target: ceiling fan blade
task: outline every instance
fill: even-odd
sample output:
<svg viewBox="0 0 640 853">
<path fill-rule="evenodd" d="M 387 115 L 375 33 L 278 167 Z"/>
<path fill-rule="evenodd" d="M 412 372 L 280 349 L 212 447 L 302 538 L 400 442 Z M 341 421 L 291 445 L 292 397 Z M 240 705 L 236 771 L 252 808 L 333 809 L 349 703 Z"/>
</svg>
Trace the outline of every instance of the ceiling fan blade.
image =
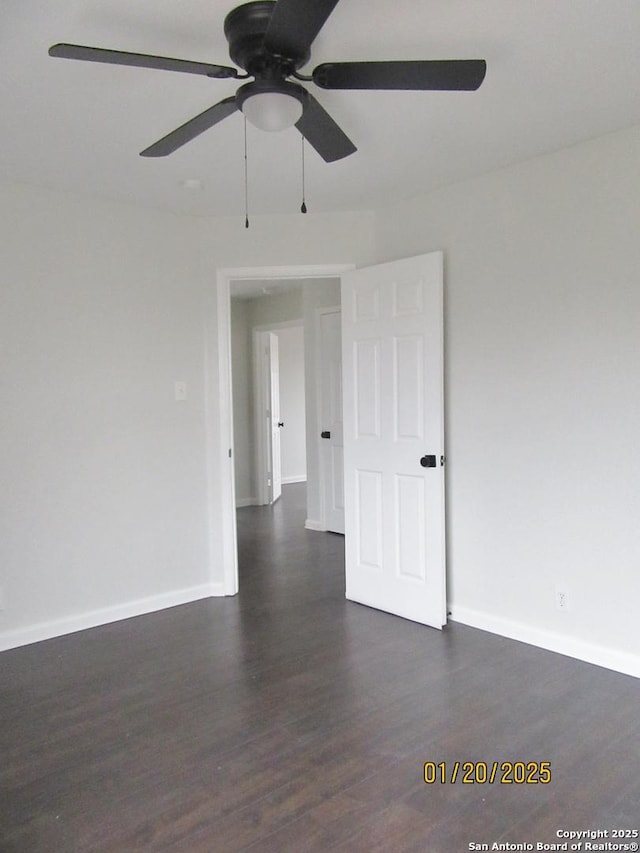
<svg viewBox="0 0 640 853">
<path fill-rule="evenodd" d="M 331 117 L 311 94 L 307 93 L 303 115 L 295 125 L 302 135 L 326 162 L 332 162 L 343 158 L 355 152 L 356 147 Z"/>
<path fill-rule="evenodd" d="M 313 72 L 313 81 L 323 89 L 434 90 L 477 90 L 486 75 L 486 62 L 482 60 L 425 60 L 421 61 L 345 62 L 325 63 L 316 67 Z"/>
<path fill-rule="evenodd" d="M 86 46 L 61 43 L 51 46 L 48 52 L 50 56 L 70 59 L 172 71 L 202 75 L 215 78 L 238 78 L 238 71 L 231 67 L 151 55 L 112 50 Z"/>
<path fill-rule="evenodd" d="M 157 157 L 166 156 L 193 139 L 200 134 L 230 115 L 238 109 L 234 96 L 224 99 L 171 132 L 141 152 L 139 156 L 150 157 Z"/>
<path fill-rule="evenodd" d="M 308 57 L 310 47 L 322 27 L 337 4 L 338 0 L 278 0 L 274 7 L 264 39 L 265 46 L 270 52 L 290 58 L 303 58 Z"/>
</svg>

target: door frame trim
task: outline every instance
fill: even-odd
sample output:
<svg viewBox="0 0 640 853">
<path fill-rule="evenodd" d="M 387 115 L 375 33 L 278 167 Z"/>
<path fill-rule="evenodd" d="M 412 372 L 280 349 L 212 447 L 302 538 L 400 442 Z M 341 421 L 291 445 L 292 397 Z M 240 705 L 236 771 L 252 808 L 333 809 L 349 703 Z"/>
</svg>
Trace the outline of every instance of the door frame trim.
<svg viewBox="0 0 640 853">
<path fill-rule="evenodd" d="M 218 268 L 216 272 L 215 288 L 209 295 L 208 321 L 205 332 L 206 430 L 209 554 L 209 580 L 223 583 L 224 595 L 231 596 L 237 594 L 239 588 L 237 548 L 234 463 L 232 381 L 231 374 L 231 333 L 230 298 L 231 282 L 236 279 L 289 279 L 336 278 L 357 266 L 352 263 Z"/>
</svg>

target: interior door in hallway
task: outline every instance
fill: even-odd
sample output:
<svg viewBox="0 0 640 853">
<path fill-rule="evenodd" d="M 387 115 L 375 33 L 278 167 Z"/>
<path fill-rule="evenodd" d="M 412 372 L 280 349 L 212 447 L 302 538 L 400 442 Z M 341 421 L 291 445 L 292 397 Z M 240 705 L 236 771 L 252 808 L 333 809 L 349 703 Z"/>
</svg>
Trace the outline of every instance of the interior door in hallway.
<svg viewBox="0 0 640 853">
<path fill-rule="evenodd" d="M 282 494 L 281 447 L 280 429 L 282 425 L 280 419 L 279 351 L 277 334 L 269 331 L 268 336 L 267 353 L 269 393 L 269 409 L 267 415 L 269 419 L 270 431 L 269 476 L 268 480 L 269 488 L 269 502 L 274 503 Z"/>
<path fill-rule="evenodd" d="M 444 479 L 443 375 L 443 259 L 440 251 L 431 254 L 344 273 L 342 279 L 342 343 L 343 349 L 346 554 L 346 598 L 440 629 L 446 622 Z"/>
<path fill-rule="evenodd" d="M 321 424 L 320 460 L 322 477 L 323 511 L 325 529 L 330 531 L 345 534 L 344 499 L 344 466 L 343 443 L 341 320 L 341 314 L 339 310 L 322 309 L 318 316 L 322 357 L 320 365 L 320 402 Z"/>
</svg>

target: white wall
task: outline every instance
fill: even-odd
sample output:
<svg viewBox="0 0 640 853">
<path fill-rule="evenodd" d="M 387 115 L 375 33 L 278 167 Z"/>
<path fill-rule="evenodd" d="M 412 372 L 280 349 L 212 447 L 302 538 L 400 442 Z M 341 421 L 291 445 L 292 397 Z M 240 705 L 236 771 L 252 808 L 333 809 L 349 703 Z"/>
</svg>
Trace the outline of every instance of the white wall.
<svg viewBox="0 0 640 853">
<path fill-rule="evenodd" d="M 253 218 L 248 232 L 237 219 L 195 220 L 7 184 L 0 194 L 0 238 L 2 249 L 0 392 L 4 401 L 0 453 L 0 580 L 6 607 L 0 614 L 0 648 L 221 589 L 223 572 L 220 542 L 225 496 L 219 484 L 231 440 L 217 424 L 223 352 L 214 333 L 219 310 L 214 287 L 216 269 L 315 264 L 365 264 L 437 249 L 445 250 L 445 288 L 448 534 L 451 601 L 456 618 L 640 675 L 640 634 L 636 628 L 640 586 L 640 458 L 636 446 L 640 425 L 639 317 L 640 128 L 634 128 L 452 187 L 380 212 Z M 568 591 L 572 610 L 559 614 L 552 605 L 556 583 Z M 173 402 L 173 381 L 188 382 L 188 401 Z M 307 437 L 316 438 L 317 416 L 307 410 Z M 305 291 L 305 320 L 314 309 Z M 317 510 L 310 493 L 308 516 Z"/>
<path fill-rule="evenodd" d="M 280 379 L 280 415 L 284 426 L 281 430 L 281 470 L 283 484 L 307 480 L 306 451 L 305 398 L 304 331 L 303 326 L 293 326 L 276 330 L 279 344 Z"/>
<path fill-rule="evenodd" d="M 5 183 L 0 190 L 0 233 L 2 264 L 0 327 L 0 393 L 3 403 L 0 450 L 0 590 L 5 606 L 0 612 L 0 649 L 224 590 L 223 501 L 221 470 L 232 442 L 219 428 L 216 415 L 222 378 L 215 364 L 223 358 L 214 332 L 217 323 L 216 268 L 235 266 L 357 262 L 371 249 L 372 215 L 254 217 L 248 233 L 239 219 L 206 221 Z M 187 381 L 188 400 L 175 403 L 174 381 Z"/>
<path fill-rule="evenodd" d="M 0 322 L 0 396 L 2 400 L 0 455 L 0 580 L 5 606 L 0 613 L 0 648 L 208 594 L 216 587 L 209 562 L 203 393 L 202 294 L 208 282 L 196 262 L 201 245 L 197 229 L 186 219 L 5 183 L 0 194 L 0 232 L 2 267 Z M 186 381 L 189 399 L 175 403 L 174 381 Z"/>
<path fill-rule="evenodd" d="M 338 212 L 325 214 L 261 216 L 252 217 L 250 229 L 245 229 L 239 218 L 219 218 L 202 221 L 202 232 L 201 261 L 210 272 L 216 268 L 235 269 L 312 265 L 365 264 L 373 257 L 374 212 Z"/>
<path fill-rule="evenodd" d="M 442 248 L 445 253 L 445 307 L 449 584 L 455 618 L 640 675 L 640 632 L 637 627 L 640 598 L 640 392 L 640 168 L 640 128 L 634 128 L 439 191 L 427 197 L 378 212 L 375 254 L 380 261 Z M 569 595 L 570 611 L 562 614 L 554 608 L 555 585 L 562 585 Z"/>
<path fill-rule="evenodd" d="M 301 321 L 303 312 L 302 299 L 302 289 L 271 294 L 247 300 L 247 306 L 249 322 L 252 327 L 265 329 L 287 322 L 294 322 Z"/>
</svg>

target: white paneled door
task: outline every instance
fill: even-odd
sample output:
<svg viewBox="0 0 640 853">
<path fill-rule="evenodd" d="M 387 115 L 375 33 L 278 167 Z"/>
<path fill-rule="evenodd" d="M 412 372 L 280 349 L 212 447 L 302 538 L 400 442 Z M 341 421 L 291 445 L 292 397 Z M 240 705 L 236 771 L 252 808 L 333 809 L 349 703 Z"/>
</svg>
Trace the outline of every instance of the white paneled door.
<svg viewBox="0 0 640 853">
<path fill-rule="evenodd" d="M 343 342 L 346 588 L 347 598 L 440 629 L 446 622 L 444 499 L 443 357 L 443 257 L 439 252 L 342 274 L 342 338 Z"/>
<path fill-rule="evenodd" d="M 322 355 L 319 366 L 320 382 L 320 407 L 321 427 L 320 458 L 323 501 L 323 518 L 325 529 L 334 532 L 344 534 L 345 530 L 343 474 L 344 470 L 343 445 L 341 321 L 340 310 L 334 311 L 322 309 L 319 314 L 320 348 Z"/>
<path fill-rule="evenodd" d="M 269 390 L 269 407 L 267 415 L 270 423 L 269 482 L 269 502 L 272 503 L 279 499 L 282 493 L 281 450 L 281 442 L 280 431 L 282 424 L 280 420 L 280 395 L 279 372 L 279 342 L 276 334 L 269 332 L 268 337 L 267 351 Z"/>
</svg>

